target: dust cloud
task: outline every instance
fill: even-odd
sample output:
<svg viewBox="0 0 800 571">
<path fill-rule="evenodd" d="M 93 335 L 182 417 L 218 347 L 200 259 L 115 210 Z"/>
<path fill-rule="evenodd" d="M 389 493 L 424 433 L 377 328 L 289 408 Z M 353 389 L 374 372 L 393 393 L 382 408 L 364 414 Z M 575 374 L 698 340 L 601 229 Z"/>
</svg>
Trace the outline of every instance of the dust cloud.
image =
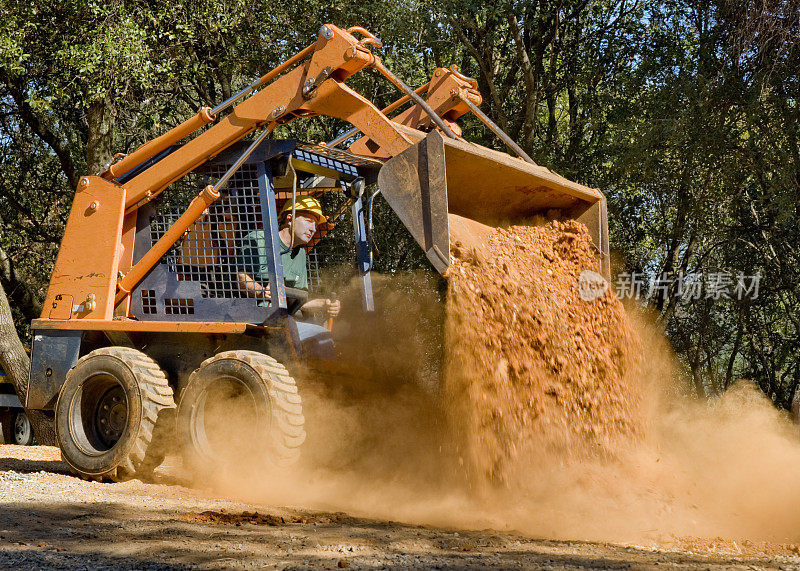
<svg viewBox="0 0 800 571">
<path fill-rule="evenodd" d="M 537 537 L 645 543 L 666 545 L 684 538 L 717 538 L 781 542 L 800 542 L 800 435 L 796 426 L 752 385 L 742 381 L 717 400 L 702 401 L 686 396 L 677 383 L 675 358 L 650 318 L 631 307 L 627 312 L 609 289 L 596 288 L 582 298 L 581 272 L 598 269 L 587 230 L 576 222 L 556 222 L 494 229 L 485 239 L 485 251 L 470 250 L 470 244 L 453 244 L 456 257 L 447 282 L 426 273 L 377 278 L 374 285 L 379 306 L 373 316 L 356 321 L 339 320 L 334 331 L 342 357 L 338 363 L 292 371 L 300 386 L 308 436 L 299 463 L 285 469 L 266 466 L 244 453 L 239 474 L 204 482 L 240 499 L 428 525 L 515 531 Z M 341 295 L 344 307 L 359 305 L 356 286 Z"/>
</svg>

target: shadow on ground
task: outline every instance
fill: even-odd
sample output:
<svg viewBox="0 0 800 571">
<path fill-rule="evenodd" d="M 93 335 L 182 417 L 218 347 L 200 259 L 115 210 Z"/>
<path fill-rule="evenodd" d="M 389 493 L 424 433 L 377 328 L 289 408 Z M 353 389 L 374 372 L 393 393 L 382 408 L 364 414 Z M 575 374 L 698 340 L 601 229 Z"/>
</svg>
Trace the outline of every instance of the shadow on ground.
<svg viewBox="0 0 800 571">
<path fill-rule="evenodd" d="M 20 473 L 33 473 L 42 471 L 61 474 L 71 474 L 71 470 L 67 464 L 63 462 L 55 460 L 33 460 L 14 458 L 0 457 L 0 472 L 7 471 L 12 471 Z"/>
<path fill-rule="evenodd" d="M 145 509 L 123 504 L 98 501 L 79 503 L 7 503 L 0 513 L 0 568 L 40 568 L 89 567 L 95 569 L 140 569 L 278 567 L 285 568 L 489 568 L 528 568 L 539 567 L 615 569 L 661 565 L 712 568 L 736 566 L 778 566 L 767 559 L 706 557 L 682 553 L 666 553 L 606 544 L 538 540 L 490 531 L 455 531 L 412 526 L 333 514 L 295 512 L 296 518 L 237 516 L 229 510 L 197 512 L 184 510 Z M 251 521 L 269 521 L 257 525 Z"/>
</svg>

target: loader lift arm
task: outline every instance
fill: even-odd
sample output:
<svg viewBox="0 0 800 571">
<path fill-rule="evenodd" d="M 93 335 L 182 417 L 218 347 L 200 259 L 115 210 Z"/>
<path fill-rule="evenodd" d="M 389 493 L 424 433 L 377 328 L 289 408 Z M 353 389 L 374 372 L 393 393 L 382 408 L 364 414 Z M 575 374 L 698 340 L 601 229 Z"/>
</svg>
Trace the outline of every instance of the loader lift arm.
<svg viewBox="0 0 800 571">
<path fill-rule="evenodd" d="M 347 86 L 344 81 L 358 71 L 380 61 L 364 46 L 376 40 L 370 35 L 359 41 L 349 32 L 329 24 L 322 27 L 316 42 L 259 80 L 262 88 L 233 107 L 231 113 L 218 121 L 210 108 L 201 109 L 197 116 L 162 136 L 158 144 L 148 143 L 133 153 L 136 161 L 122 161 L 110 167 L 102 176 L 107 179 L 118 177 L 172 144 L 211 122 L 215 122 L 208 130 L 126 182 L 126 210 L 134 209 L 153 199 L 172 183 L 212 157 L 257 129 L 271 123 L 283 124 L 300 117 L 325 115 L 347 121 L 366 133 L 392 156 L 401 152 L 423 137 L 421 132 L 415 136 L 401 131 L 371 102 Z M 285 70 L 284 76 L 275 77 Z M 364 30 L 350 28 L 355 32 Z"/>
</svg>

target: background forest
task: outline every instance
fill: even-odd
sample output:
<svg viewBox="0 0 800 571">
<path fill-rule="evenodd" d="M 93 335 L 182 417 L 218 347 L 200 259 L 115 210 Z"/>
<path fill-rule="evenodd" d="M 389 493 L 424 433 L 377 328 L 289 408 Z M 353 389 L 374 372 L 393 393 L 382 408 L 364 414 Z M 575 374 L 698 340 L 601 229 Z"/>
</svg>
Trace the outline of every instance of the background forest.
<svg viewBox="0 0 800 571">
<path fill-rule="evenodd" d="M 192 115 L 200 106 L 217 104 L 314 40 L 320 24 L 363 25 L 384 40 L 380 53 L 388 67 L 413 87 L 425 83 L 435 68 L 456 63 L 464 73 L 478 79 L 486 112 L 538 162 L 569 178 L 603 190 L 609 198 L 612 247 L 618 254 L 615 272 L 640 274 L 648 284 L 666 275 L 761 275 L 758 297 L 683 296 L 676 286 L 642 288 L 641 305 L 654 311 L 685 368 L 688 385 L 700 396 L 719 394 L 738 378 L 752 379 L 779 407 L 788 407 L 800 381 L 800 108 L 800 4 L 795 0 L 534 0 L 515 2 L 389 0 L 278 2 L 259 0 L 65 0 L 58 2 L 2 0 L 4 18 L 0 20 L 0 280 L 13 308 L 20 335 L 28 335 L 26 323 L 39 314 L 76 182 L 83 173 L 99 173 L 115 153 L 130 151 Z M 425 259 L 390 232 L 382 233 L 380 270 L 408 270 Z M 346 126 L 331 120 L 315 119 L 282 127 L 275 135 L 317 141 L 335 138 Z M 375 74 L 362 71 L 350 83 L 382 107 L 394 100 L 398 92 Z M 468 138 L 499 149 L 496 139 L 476 121 L 463 122 Z"/>
</svg>

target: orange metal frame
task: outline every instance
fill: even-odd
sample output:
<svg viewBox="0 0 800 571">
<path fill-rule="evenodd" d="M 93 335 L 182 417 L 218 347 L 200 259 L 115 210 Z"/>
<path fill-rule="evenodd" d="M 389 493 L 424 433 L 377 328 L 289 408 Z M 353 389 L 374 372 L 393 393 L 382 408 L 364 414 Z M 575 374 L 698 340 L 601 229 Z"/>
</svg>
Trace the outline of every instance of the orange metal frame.
<svg viewBox="0 0 800 571">
<path fill-rule="evenodd" d="M 168 186 L 248 134 L 269 124 L 285 123 L 301 117 L 324 115 L 348 121 L 365 135 L 351 146 L 351 152 L 383 159 L 397 155 L 424 137 L 426 133 L 414 127 L 428 128 L 430 120 L 416 104 L 390 120 L 388 115 L 410 100 L 407 95 L 382 110 L 344 83 L 347 78 L 366 67 L 374 67 L 389 78 L 379 60 L 366 46 L 380 46 L 379 40 L 358 26 L 345 31 L 328 23 L 322 27 L 317 41 L 265 75 L 253 86 L 261 89 L 234 106 L 229 114 L 220 120 L 205 106 L 193 117 L 114 163 L 99 177 L 83 176 L 77 190 L 45 302 L 45 308 L 35 327 L 77 328 L 76 320 L 86 328 L 105 322 L 115 329 L 132 329 L 134 321 L 118 321 L 128 315 L 129 293 L 169 248 L 220 194 L 206 188 L 192 203 L 189 209 L 140 262 L 132 266 L 136 210 L 163 192 Z M 468 110 L 458 96 L 459 91 L 479 105 L 480 97 L 473 83 L 453 70 L 436 69 L 431 82 L 417 89 L 417 93 L 427 92 L 427 102 L 449 125 Z M 206 130 L 155 164 L 139 173 L 122 185 L 114 180 L 174 144 L 206 126 Z M 185 330 L 186 325 L 172 323 L 158 326 L 177 331 Z M 226 324 L 237 329 L 242 324 Z M 354 33 L 364 36 L 360 41 Z"/>
</svg>

